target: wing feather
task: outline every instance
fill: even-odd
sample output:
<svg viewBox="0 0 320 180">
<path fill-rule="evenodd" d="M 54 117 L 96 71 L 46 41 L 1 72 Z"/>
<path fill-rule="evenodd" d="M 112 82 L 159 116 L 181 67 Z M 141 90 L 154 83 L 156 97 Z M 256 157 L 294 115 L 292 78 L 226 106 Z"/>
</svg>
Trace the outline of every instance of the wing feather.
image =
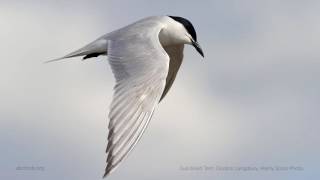
<svg viewBox="0 0 320 180">
<path fill-rule="evenodd" d="M 183 45 L 178 45 L 168 46 L 164 47 L 165 51 L 166 51 L 170 58 L 169 71 L 166 79 L 166 83 L 165 88 L 162 94 L 160 101 L 164 98 L 170 89 L 176 77 L 178 71 L 181 65 L 183 58 L 183 53 L 184 45 L 182 44 Z"/>
<path fill-rule="evenodd" d="M 169 57 L 161 45 L 158 36 L 162 27 L 158 24 L 150 23 L 145 33 L 134 34 L 128 33 L 127 37 L 123 31 L 120 38 L 112 38 L 108 40 L 108 59 L 116 80 L 116 84 L 114 88 L 114 94 L 110 109 L 109 116 L 110 121 L 108 127 L 109 131 L 108 136 L 108 143 L 106 151 L 108 155 L 107 160 L 107 165 L 104 177 L 111 173 L 127 156 L 139 140 L 144 132 L 148 124 L 164 90 L 169 67 Z M 113 35 L 117 36 L 115 32 Z"/>
</svg>

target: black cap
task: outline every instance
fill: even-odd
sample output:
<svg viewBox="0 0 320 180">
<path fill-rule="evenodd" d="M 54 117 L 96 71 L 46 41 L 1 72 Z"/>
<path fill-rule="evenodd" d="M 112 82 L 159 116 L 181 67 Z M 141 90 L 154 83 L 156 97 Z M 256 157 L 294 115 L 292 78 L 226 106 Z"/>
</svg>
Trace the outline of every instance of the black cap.
<svg viewBox="0 0 320 180">
<path fill-rule="evenodd" d="M 191 22 L 188 20 L 182 17 L 174 16 L 169 16 L 169 17 L 182 24 L 188 32 L 192 37 L 194 41 L 197 41 L 197 37 L 196 32 Z"/>
</svg>

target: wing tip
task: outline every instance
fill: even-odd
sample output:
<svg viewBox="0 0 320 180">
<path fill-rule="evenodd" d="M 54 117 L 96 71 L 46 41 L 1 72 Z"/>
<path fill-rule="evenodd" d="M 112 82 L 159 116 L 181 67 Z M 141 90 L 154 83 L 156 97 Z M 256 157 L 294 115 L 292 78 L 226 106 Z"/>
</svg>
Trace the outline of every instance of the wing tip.
<svg viewBox="0 0 320 180">
<path fill-rule="evenodd" d="M 106 171 L 103 176 L 102 178 L 105 178 L 110 175 L 110 174 L 111 173 Z"/>
<path fill-rule="evenodd" d="M 64 60 L 65 58 L 66 57 L 62 57 L 60 58 L 55 59 L 44 61 L 43 63 L 45 64 L 57 61 Z"/>
<path fill-rule="evenodd" d="M 105 170 L 105 174 L 104 172 L 103 178 L 105 178 L 111 174 L 115 169 L 116 168 L 113 164 L 112 166 L 112 163 L 108 163 L 106 169 Z"/>
</svg>

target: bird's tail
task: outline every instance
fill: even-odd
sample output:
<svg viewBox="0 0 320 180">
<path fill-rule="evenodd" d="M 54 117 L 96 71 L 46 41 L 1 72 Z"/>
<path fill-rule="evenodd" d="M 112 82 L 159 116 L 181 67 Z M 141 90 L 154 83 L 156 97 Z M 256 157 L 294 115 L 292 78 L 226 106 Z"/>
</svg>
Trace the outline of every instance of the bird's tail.
<svg viewBox="0 0 320 180">
<path fill-rule="evenodd" d="M 50 60 L 44 62 L 46 63 L 63 60 L 63 59 L 75 57 L 80 56 L 84 56 L 83 59 L 83 60 L 88 58 L 100 56 L 98 55 L 106 55 L 107 53 L 107 40 L 105 39 L 97 39 L 97 40 L 87 45 L 80 49 L 66 55 L 60 58 Z"/>
</svg>

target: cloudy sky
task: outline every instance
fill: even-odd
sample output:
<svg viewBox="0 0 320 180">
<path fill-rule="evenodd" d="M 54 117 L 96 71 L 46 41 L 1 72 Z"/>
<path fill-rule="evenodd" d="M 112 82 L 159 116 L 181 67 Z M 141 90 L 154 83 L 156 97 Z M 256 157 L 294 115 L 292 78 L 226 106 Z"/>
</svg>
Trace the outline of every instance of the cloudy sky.
<svg viewBox="0 0 320 180">
<path fill-rule="evenodd" d="M 176 15 L 185 17 L 192 21 L 198 33 L 199 41 L 205 52 L 204 61 L 192 47 L 185 47 L 185 59 L 174 85 L 164 101 L 159 106 L 148 129 L 135 149 L 119 168 L 109 178 L 114 180 L 123 179 L 212 179 L 226 180 L 241 179 L 277 179 L 286 180 L 319 179 L 320 145 L 319 121 L 320 93 L 320 1 L 276 0 L 223 0 L 208 0 L 198 1 L 166 0 L 158 1 L 142 0 L 132 1 L 100 0 L 40 1 L 32 0 L 18 1 L 0 0 L 0 147 L 0 179 L 23 180 L 41 180 L 70 179 L 85 180 L 101 179 L 104 170 L 106 157 L 105 153 L 107 129 L 107 115 L 112 96 L 113 78 L 107 59 L 103 57 L 82 61 L 78 58 L 59 63 L 43 64 L 43 61 L 59 57 L 84 45 L 102 35 L 144 17 L 152 15 Z M 213 167 L 206 171 L 203 167 Z"/>
</svg>

